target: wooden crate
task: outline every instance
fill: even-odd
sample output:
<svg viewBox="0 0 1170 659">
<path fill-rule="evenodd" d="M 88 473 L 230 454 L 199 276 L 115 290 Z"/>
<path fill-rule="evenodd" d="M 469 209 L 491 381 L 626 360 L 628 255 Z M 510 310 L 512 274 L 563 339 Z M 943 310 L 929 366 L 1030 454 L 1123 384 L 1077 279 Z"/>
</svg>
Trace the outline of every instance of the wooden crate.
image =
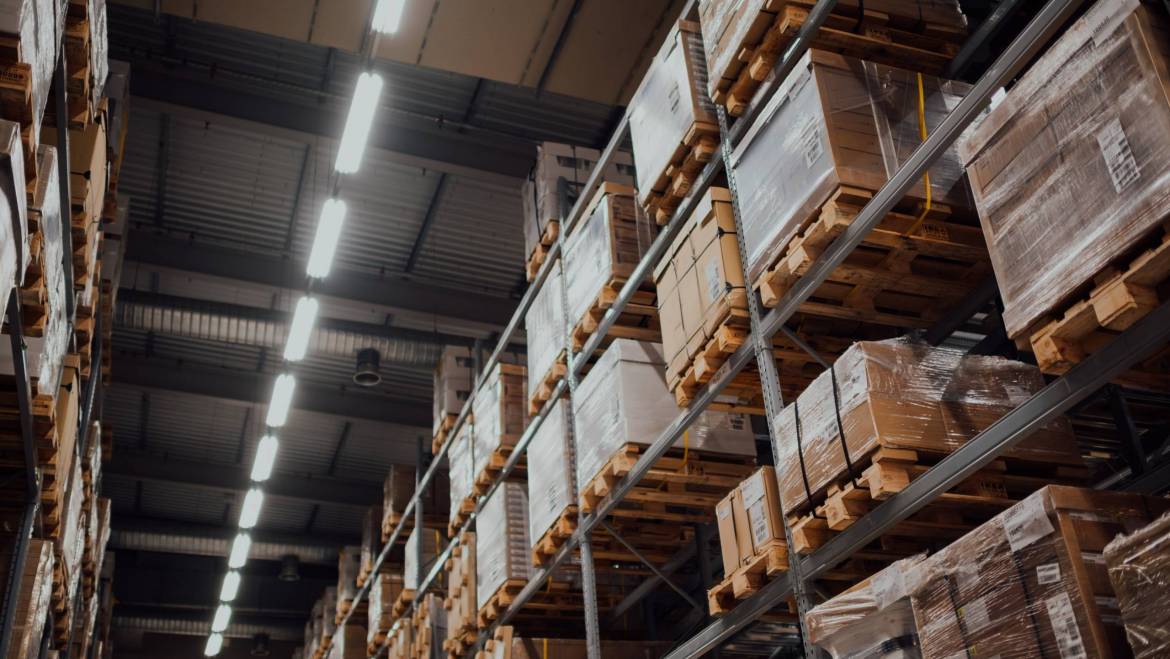
<svg viewBox="0 0 1170 659">
<path fill-rule="evenodd" d="M 956 6 L 953 10 L 941 3 L 906 0 L 867 0 L 863 2 L 845 0 L 837 3 L 824 24 L 813 37 L 812 47 L 844 54 L 857 58 L 929 73 L 942 72 L 967 38 L 966 21 Z M 731 116 L 740 116 L 806 21 L 814 3 L 810 0 L 749 0 L 745 3 L 728 0 L 703 0 L 700 7 L 709 76 L 708 91 L 715 103 L 725 106 Z"/>
</svg>

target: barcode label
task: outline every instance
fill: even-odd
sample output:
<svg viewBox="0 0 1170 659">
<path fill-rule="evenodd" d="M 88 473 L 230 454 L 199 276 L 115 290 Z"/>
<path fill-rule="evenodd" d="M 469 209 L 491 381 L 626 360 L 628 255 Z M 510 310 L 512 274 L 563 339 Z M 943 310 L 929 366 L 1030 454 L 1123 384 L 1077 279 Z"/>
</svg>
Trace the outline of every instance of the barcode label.
<svg viewBox="0 0 1170 659">
<path fill-rule="evenodd" d="M 711 300 L 718 300 L 723 291 L 723 279 L 720 275 L 719 263 L 715 259 L 708 263 L 706 271 L 706 277 L 708 289 L 708 298 Z"/>
<path fill-rule="evenodd" d="M 758 471 L 740 485 L 745 507 L 750 508 L 758 501 L 764 498 L 765 492 L 764 471 Z"/>
<path fill-rule="evenodd" d="M 761 499 L 748 509 L 748 515 L 750 522 L 753 540 L 756 547 L 761 547 L 770 539 L 770 535 L 767 522 L 766 502 Z"/>
<path fill-rule="evenodd" d="M 1046 606 L 1057 642 L 1058 648 L 1062 659 L 1086 659 L 1087 656 L 1077 624 L 1071 601 L 1068 594 L 1063 592 L 1046 600 Z"/>
<path fill-rule="evenodd" d="M 716 510 L 718 519 L 726 519 L 730 514 L 731 510 L 731 506 L 729 504 L 721 503 L 716 507 Z"/>
<path fill-rule="evenodd" d="M 960 611 L 967 633 L 974 633 L 982 629 L 990 624 L 990 614 L 985 600 L 981 598 L 968 603 L 960 609 Z"/>
<path fill-rule="evenodd" d="M 679 105 L 680 99 L 680 93 L 677 81 L 671 88 L 667 97 L 670 110 L 671 115 L 675 113 Z"/>
<path fill-rule="evenodd" d="M 1058 563 L 1051 563 L 1037 566 L 1037 576 L 1039 584 L 1043 585 L 1047 585 L 1059 582 L 1061 577 L 1060 567 Z"/>
<path fill-rule="evenodd" d="M 1025 499 L 1004 513 L 1002 520 L 1005 533 L 1012 551 L 1019 552 L 1040 539 L 1055 531 L 1044 509 L 1043 498 L 1032 496 Z"/>
<path fill-rule="evenodd" d="M 800 148 L 805 160 L 806 167 L 811 168 L 814 164 L 823 154 L 823 147 L 821 135 L 821 126 L 819 122 L 814 119 L 810 119 L 805 125 L 801 131 L 800 138 Z"/>
<path fill-rule="evenodd" d="M 1097 133 L 1097 140 L 1115 189 L 1119 194 L 1140 178 L 1140 170 L 1120 122 L 1118 118 L 1114 118 Z"/>
</svg>

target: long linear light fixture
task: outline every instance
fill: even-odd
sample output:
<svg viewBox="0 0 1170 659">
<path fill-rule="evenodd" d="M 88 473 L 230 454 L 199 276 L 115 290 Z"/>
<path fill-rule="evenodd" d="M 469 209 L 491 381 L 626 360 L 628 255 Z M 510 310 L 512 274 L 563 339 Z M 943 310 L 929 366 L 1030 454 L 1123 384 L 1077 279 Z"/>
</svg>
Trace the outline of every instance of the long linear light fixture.
<svg viewBox="0 0 1170 659">
<path fill-rule="evenodd" d="M 368 69 L 359 75 L 338 149 L 331 197 L 324 202 L 306 267 L 308 280 L 306 294 L 297 303 L 286 339 L 284 367 L 275 380 L 265 422 L 266 429 L 257 446 L 250 476 L 252 483 L 243 501 L 238 521 L 239 532 L 231 546 L 227 562 L 228 568 L 221 586 L 218 606 L 214 614 L 204 651 L 205 656 L 212 657 L 221 653 L 232 612 L 232 603 L 240 593 L 243 568 L 247 561 L 252 542 L 251 531 L 258 523 L 264 500 L 263 484 L 271 477 L 279 445 L 277 430 L 286 424 L 297 382 L 290 365 L 304 359 L 319 312 L 319 302 L 311 295 L 314 284 L 325 278 L 330 272 L 347 211 L 347 204 L 339 196 L 342 175 L 353 175 L 359 170 L 383 88 L 382 76 Z M 366 66 L 372 65 L 378 34 L 392 34 L 398 30 L 407 0 L 376 0 L 372 24 L 376 37 L 367 45 Z"/>
</svg>

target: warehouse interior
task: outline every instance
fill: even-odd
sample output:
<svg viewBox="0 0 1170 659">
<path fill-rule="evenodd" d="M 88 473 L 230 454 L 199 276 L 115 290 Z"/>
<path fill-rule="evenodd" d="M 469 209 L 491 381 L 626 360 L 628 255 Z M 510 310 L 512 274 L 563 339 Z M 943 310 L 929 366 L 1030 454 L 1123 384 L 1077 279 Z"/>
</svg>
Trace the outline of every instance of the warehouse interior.
<svg viewBox="0 0 1170 659">
<path fill-rule="evenodd" d="M 0 6 L 0 190 L 11 222 L 0 222 L 0 286 L 6 295 L 0 389 L 0 658 L 561 659 L 723 657 L 1170 657 L 1170 218 L 1162 193 L 1170 167 L 1170 6 L 1147 0 L 6 0 Z"/>
</svg>

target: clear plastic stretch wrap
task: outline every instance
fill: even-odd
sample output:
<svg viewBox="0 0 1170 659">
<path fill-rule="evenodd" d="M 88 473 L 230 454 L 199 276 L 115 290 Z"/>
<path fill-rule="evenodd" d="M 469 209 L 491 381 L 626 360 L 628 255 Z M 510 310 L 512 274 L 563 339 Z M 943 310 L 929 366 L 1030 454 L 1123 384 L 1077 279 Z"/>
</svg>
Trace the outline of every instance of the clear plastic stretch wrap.
<svg viewBox="0 0 1170 659">
<path fill-rule="evenodd" d="M 0 550 L 0 577 L 6 584 L 10 581 L 16 583 L 12 635 L 7 656 L 14 659 L 38 656 L 39 649 L 53 588 L 53 570 L 54 560 L 51 541 L 31 539 L 26 547 L 26 558 L 23 573 L 19 575 L 9 574 L 14 556 L 15 538 L 9 534 Z"/>
<path fill-rule="evenodd" d="M 537 146 L 536 163 L 521 188 L 524 223 L 525 255 L 531 255 L 550 221 L 560 221 L 561 217 L 558 188 L 560 180 L 565 180 L 567 188 L 567 202 L 570 206 L 576 202 L 582 188 L 600 159 L 600 151 L 590 148 L 551 142 L 543 142 Z M 602 180 L 633 186 L 633 164 L 629 153 L 619 151 L 615 153 L 612 161 L 602 174 Z"/>
<path fill-rule="evenodd" d="M 525 325 L 527 348 L 527 388 L 530 395 L 537 390 L 565 350 L 567 333 L 561 276 L 561 263 L 558 259 L 553 265 L 543 287 L 538 291 L 528 312 L 525 317 Z"/>
<path fill-rule="evenodd" d="M 1116 534 L 1136 530 L 1170 507 L 1169 499 L 1122 493 L 1048 485 L 919 564 L 911 596 L 923 658 L 944 659 L 959 656 L 1010 659 L 1039 657 L 1090 658 L 1130 656 L 1115 596 L 1101 552 Z"/>
<path fill-rule="evenodd" d="M 405 547 L 405 554 L 403 574 L 403 587 L 408 590 L 417 590 L 419 584 L 431 568 L 436 557 L 442 550 L 442 540 L 440 532 L 433 529 L 423 528 L 420 533 L 419 529 L 412 530 Z M 419 545 L 420 541 L 422 545 L 422 566 L 419 565 Z"/>
<path fill-rule="evenodd" d="M 664 363 L 660 344 L 617 338 L 606 350 L 578 387 L 573 398 L 573 413 L 577 446 L 577 488 L 583 488 L 619 449 L 628 444 L 650 445 L 679 415 L 679 409 L 663 378 Z M 697 450 L 752 456 L 756 455 L 755 440 L 746 415 L 704 411 L 675 445 Z"/>
<path fill-rule="evenodd" d="M 717 125 L 715 110 L 706 92 L 707 75 L 698 23 L 680 21 L 674 27 L 652 62 L 647 73 L 629 105 L 629 122 L 636 169 L 639 200 L 644 203 L 651 193 L 661 189 L 659 181 L 696 121 Z"/>
<path fill-rule="evenodd" d="M 808 10 L 814 3 L 810 0 L 699 0 L 699 13 L 705 48 L 705 57 L 710 79 L 707 92 L 714 98 L 719 89 L 721 77 L 733 80 L 749 59 L 741 57 L 742 52 L 752 50 L 763 38 L 775 19 L 773 15 L 790 6 Z M 963 29 L 967 24 L 957 0 L 840 0 L 834 8 L 834 14 L 842 14 L 855 20 L 860 10 L 889 18 L 904 19 L 898 22 L 923 21 L 953 29 Z"/>
<path fill-rule="evenodd" d="M 817 377 L 795 402 L 782 409 L 775 422 L 778 479 L 786 514 L 805 508 L 810 493 L 815 499 L 830 485 L 850 478 L 838 428 L 842 429 L 854 469 L 865 469 L 868 457 L 879 448 L 907 449 L 930 454 L 949 454 L 1038 391 L 1045 383 L 1035 366 L 996 357 L 965 355 L 963 351 L 900 339 L 855 343 L 827 370 Z M 1003 455 L 1048 463 L 1083 464 L 1067 418 L 1058 417 Z"/>
<path fill-rule="evenodd" d="M 459 514 L 463 503 L 472 493 L 474 463 L 473 458 L 473 452 L 474 446 L 472 428 L 472 424 L 464 423 L 457 435 L 452 440 L 447 455 L 449 463 L 449 492 L 450 496 L 449 521 L 455 521 Z"/>
<path fill-rule="evenodd" d="M 402 592 L 403 588 L 403 576 L 384 571 L 378 574 L 371 576 L 368 600 L 368 629 L 367 642 L 374 643 L 379 632 L 387 630 L 393 622 L 392 609 Z"/>
<path fill-rule="evenodd" d="M 63 528 L 60 541 L 59 554 L 68 581 L 66 589 L 69 601 L 75 601 L 81 577 L 81 562 L 84 551 L 85 534 L 84 532 L 85 512 L 81 465 L 79 461 L 74 461 L 66 489 L 66 506 L 62 520 Z"/>
<path fill-rule="evenodd" d="M 473 403 L 473 415 L 471 424 L 474 438 L 473 457 L 473 477 L 478 477 L 488 465 L 493 453 L 502 448 L 514 446 L 524 431 L 528 419 L 527 412 L 526 367 L 511 364 L 497 363 L 476 393 Z"/>
<path fill-rule="evenodd" d="M 322 635 L 331 637 L 335 634 L 337 626 L 335 622 L 335 614 L 337 606 L 338 596 L 336 587 L 330 586 L 325 589 L 322 599 L 322 607 L 321 616 L 322 628 L 321 626 Z"/>
<path fill-rule="evenodd" d="M 533 547 L 567 509 L 576 504 L 577 498 L 574 473 L 574 449 L 567 428 L 569 407 L 567 400 L 561 398 L 552 408 L 530 442 L 527 450 L 529 509 L 529 537 Z"/>
<path fill-rule="evenodd" d="M 1137 0 L 1096 1 L 1012 87 L 1003 100 L 959 142 L 960 152 L 965 161 L 1005 307 L 1003 317 L 1010 337 L 1021 336 L 1117 259 L 1133 251 L 1136 243 L 1156 230 L 1170 212 L 1170 76 L 1165 63 L 1170 46 L 1164 9 L 1142 6 Z"/>
<path fill-rule="evenodd" d="M 433 433 L 437 434 L 447 415 L 457 415 L 471 394 L 474 385 L 473 356 L 470 348 L 462 346 L 445 346 L 441 352 L 440 359 L 433 374 Z"/>
<path fill-rule="evenodd" d="M 51 87 L 61 36 L 58 32 L 57 0 L 1 0 L 0 5 L 0 32 L 16 37 L 20 42 L 15 55 L 18 61 L 29 66 L 29 87 L 31 91 L 32 129 L 31 144 L 40 143 L 41 124 Z"/>
<path fill-rule="evenodd" d="M 103 94 L 109 72 L 108 47 L 108 22 L 106 0 L 89 0 L 90 6 L 89 22 L 90 34 L 90 73 L 93 79 L 91 93 L 95 99 L 100 98 Z"/>
<path fill-rule="evenodd" d="M 569 326 L 576 326 L 584 317 L 608 283 L 615 280 L 623 281 L 631 275 L 657 235 L 657 226 L 638 209 L 627 189 L 606 186 L 593 199 L 583 221 L 576 225 L 566 239 L 562 274 L 565 278 Z"/>
<path fill-rule="evenodd" d="M 347 624 L 334 635 L 333 642 L 330 652 L 330 659 L 366 659 L 367 653 L 366 628 L 358 624 Z"/>
<path fill-rule="evenodd" d="M 798 62 L 733 153 L 731 167 L 736 175 L 745 243 L 748 247 L 746 271 L 752 283 L 782 254 L 785 247 L 841 185 L 877 191 L 921 143 L 918 77 L 917 73 L 812 49 Z M 969 206 L 963 170 L 952 146 L 929 169 L 932 202 L 958 206 Z M 928 131 L 933 131 L 970 88 L 965 84 L 921 76 L 924 99 L 922 116 Z M 920 199 L 925 197 L 925 186 L 921 181 L 907 194 Z"/>
<path fill-rule="evenodd" d="M 810 640 L 828 652 L 833 659 L 916 659 L 921 656 L 918 650 L 917 629 L 909 597 L 909 587 L 915 583 L 915 571 L 925 556 L 918 555 L 897 561 L 885 569 L 810 610 L 805 617 L 806 628 Z"/>
<path fill-rule="evenodd" d="M 357 590 L 356 580 L 360 569 L 362 548 L 358 546 L 344 546 L 339 551 L 337 588 L 339 601 L 354 600 Z"/>
<path fill-rule="evenodd" d="M 476 605 L 479 609 L 510 580 L 527 580 L 531 573 L 531 552 L 528 534 L 528 497 L 523 483 L 504 482 L 485 502 L 477 519 L 476 552 Z"/>
<path fill-rule="evenodd" d="M 1127 638 L 1136 659 L 1150 659 L 1170 657 L 1170 513 L 1136 532 L 1116 538 L 1106 546 L 1103 552 L 1110 579 L 1116 593 Z"/>
<path fill-rule="evenodd" d="M 0 155 L 7 156 L 7 160 L 0 168 L 0 192 L 5 200 L 0 205 L 0 301 L 6 310 L 8 299 L 15 286 L 21 286 L 29 257 L 29 239 L 27 218 L 24 213 L 26 195 L 24 186 L 23 159 L 23 150 L 20 139 L 20 125 L 13 122 L 0 121 Z"/>
</svg>

